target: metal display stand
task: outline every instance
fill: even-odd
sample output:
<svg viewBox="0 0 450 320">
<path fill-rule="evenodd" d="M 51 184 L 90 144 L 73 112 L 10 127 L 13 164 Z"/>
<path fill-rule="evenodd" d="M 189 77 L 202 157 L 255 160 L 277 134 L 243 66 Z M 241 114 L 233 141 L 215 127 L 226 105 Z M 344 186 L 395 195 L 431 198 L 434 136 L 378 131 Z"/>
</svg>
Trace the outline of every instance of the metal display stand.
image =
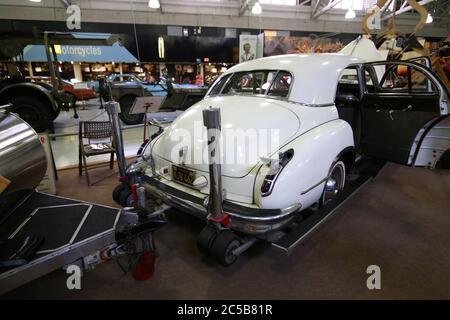
<svg viewBox="0 0 450 320">
<path fill-rule="evenodd" d="M 159 112 L 166 98 L 167 97 L 153 96 L 147 96 L 143 97 L 137 97 L 134 101 L 133 105 L 130 110 L 130 114 L 144 114 L 144 130 L 143 141 L 145 142 L 147 138 L 147 127 L 148 123 L 147 114 L 150 112 L 154 113 Z"/>
<path fill-rule="evenodd" d="M 74 263 L 95 252 L 116 242 L 115 231 L 119 220 L 120 210 L 110 207 L 88 203 L 43 193 L 34 192 L 22 202 L 0 228 L 0 233 L 7 236 L 9 240 L 23 237 L 29 234 L 36 234 L 45 238 L 45 242 L 28 263 L 14 268 L 6 268 L 0 269 L 0 295 L 67 265 Z"/>
<path fill-rule="evenodd" d="M 15 198 L 14 205 L 0 221 L 0 295 L 51 272 L 71 264 L 75 264 L 85 269 L 89 269 L 106 260 L 122 256 L 129 256 L 129 270 L 133 269 L 133 277 L 137 280 L 149 279 L 153 275 L 155 252 L 153 232 L 166 224 L 164 213 L 169 206 L 155 204 L 150 212 L 134 204 L 136 209 L 130 208 L 119 209 L 38 192 L 34 189 L 39 182 L 21 189 L 27 193 L 21 193 Z M 121 178 L 126 177 L 126 165 L 119 117 L 120 107 L 117 102 L 107 102 L 106 107 L 111 120 L 114 141 Z M 37 138 L 28 144 L 35 147 L 34 153 L 38 153 L 40 161 L 45 164 L 45 154 Z M 0 186 L 4 186 L 1 195 L 5 195 L 5 191 L 18 182 L 5 179 L 14 175 L 9 174 L 0 181 Z M 136 255 L 137 245 L 142 240 L 144 251 L 141 258 L 137 262 L 130 258 Z M 25 253 L 23 249 L 31 238 L 41 238 L 40 242 Z M 34 175 L 42 177 L 46 168 L 43 164 L 38 173 L 30 171 Z M 144 195 L 143 190 L 138 189 L 138 198 L 143 206 Z M 128 185 L 128 181 L 123 180 L 123 185 Z M 21 123 L 18 118 L 16 122 Z"/>
</svg>

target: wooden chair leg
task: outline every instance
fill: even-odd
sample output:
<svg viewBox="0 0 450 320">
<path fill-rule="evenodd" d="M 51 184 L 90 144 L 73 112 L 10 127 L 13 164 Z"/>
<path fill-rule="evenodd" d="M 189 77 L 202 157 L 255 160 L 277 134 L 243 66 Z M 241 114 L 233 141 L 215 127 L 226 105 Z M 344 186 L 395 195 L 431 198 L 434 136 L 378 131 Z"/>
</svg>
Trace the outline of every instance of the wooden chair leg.
<svg viewBox="0 0 450 320">
<path fill-rule="evenodd" d="M 114 167 L 114 152 L 111 152 L 110 161 L 110 169 L 112 170 Z"/>
<path fill-rule="evenodd" d="M 86 177 L 88 185 L 88 186 L 92 185 L 90 183 L 90 180 L 88 172 L 87 160 L 85 155 L 83 153 L 83 158 L 84 166 L 86 174 Z"/>
</svg>

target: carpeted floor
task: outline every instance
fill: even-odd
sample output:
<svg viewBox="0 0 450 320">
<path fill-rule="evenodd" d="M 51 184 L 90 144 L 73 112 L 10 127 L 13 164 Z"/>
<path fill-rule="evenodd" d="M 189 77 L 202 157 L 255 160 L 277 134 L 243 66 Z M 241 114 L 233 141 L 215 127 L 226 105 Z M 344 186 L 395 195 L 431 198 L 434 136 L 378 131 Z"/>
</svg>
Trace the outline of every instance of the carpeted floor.
<svg viewBox="0 0 450 320">
<path fill-rule="evenodd" d="M 399 299 L 450 299 L 450 172 L 406 167 L 388 163 L 376 178 L 345 203 L 333 217 L 300 248 L 296 249 L 288 258 L 265 243 L 259 243 L 242 256 L 232 267 L 224 268 L 202 257 L 196 248 L 196 236 L 203 226 L 201 222 L 177 212 L 170 213 L 171 224 L 158 232 L 156 238 L 160 255 L 155 276 L 151 281 L 135 282 L 130 275 L 124 275 L 115 262 L 106 262 L 82 277 L 82 290 L 72 291 L 66 289 L 66 275 L 63 270 L 54 272 L 9 293 L 1 298 L 111 299 L 254 299 Z M 59 195 L 114 206 L 110 192 L 117 182 L 114 175 L 89 188 L 83 178 L 79 178 L 75 170 L 61 171 L 58 185 Z M 370 265 L 378 265 L 381 269 L 381 290 L 368 290 L 366 286 L 366 268 Z M 96 170 L 98 176 L 105 175 L 108 171 L 104 168 Z"/>
</svg>

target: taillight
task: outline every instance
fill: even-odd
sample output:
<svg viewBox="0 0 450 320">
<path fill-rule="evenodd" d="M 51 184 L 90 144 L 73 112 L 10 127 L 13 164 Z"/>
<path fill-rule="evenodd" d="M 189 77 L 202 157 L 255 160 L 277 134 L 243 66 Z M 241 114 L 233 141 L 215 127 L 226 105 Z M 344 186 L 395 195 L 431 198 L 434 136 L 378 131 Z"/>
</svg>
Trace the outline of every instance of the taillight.
<svg viewBox="0 0 450 320">
<path fill-rule="evenodd" d="M 290 149 L 284 152 L 279 153 L 279 158 L 270 160 L 268 164 L 266 164 L 270 167 L 269 171 L 266 175 L 261 186 L 261 195 L 264 197 L 270 195 L 276 180 L 283 169 L 289 162 L 293 158 L 294 154 L 294 150 Z"/>
</svg>

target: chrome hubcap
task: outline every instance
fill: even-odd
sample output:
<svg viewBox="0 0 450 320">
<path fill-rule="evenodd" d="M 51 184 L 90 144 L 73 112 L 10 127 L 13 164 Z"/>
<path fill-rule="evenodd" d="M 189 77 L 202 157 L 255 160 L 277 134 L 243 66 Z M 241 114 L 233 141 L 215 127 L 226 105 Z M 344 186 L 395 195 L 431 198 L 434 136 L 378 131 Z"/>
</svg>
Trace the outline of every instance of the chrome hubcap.
<svg viewBox="0 0 450 320">
<path fill-rule="evenodd" d="M 344 172 L 343 167 L 339 164 L 334 167 L 334 168 L 326 182 L 323 197 L 323 204 L 325 204 L 334 199 L 339 193 L 343 188 L 344 178 Z"/>
</svg>

